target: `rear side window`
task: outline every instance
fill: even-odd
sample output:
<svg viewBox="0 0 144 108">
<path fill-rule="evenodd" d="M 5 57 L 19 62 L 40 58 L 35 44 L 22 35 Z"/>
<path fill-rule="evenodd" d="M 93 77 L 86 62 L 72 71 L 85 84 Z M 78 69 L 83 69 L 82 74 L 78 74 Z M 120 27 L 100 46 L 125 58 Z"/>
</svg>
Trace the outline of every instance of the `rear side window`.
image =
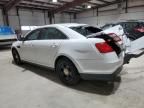
<svg viewBox="0 0 144 108">
<path fill-rule="evenodd" d="M 55 28 L 43 28 L 41 31 L 40 36 L 40 40 L 44 40 L 55 39 L 67 39 L 66 35 L 65 35 L 59 30 Z"/>
</svg>

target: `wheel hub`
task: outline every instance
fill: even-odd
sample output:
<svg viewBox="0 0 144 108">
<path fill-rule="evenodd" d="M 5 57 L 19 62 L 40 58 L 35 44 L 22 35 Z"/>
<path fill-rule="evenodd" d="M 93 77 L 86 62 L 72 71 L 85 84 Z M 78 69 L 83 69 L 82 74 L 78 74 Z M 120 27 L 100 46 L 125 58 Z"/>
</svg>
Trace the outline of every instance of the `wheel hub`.
<svg viewBox="0 0 144 108">
<path fill-rule="evenodd" d="M 66 68 L 65 67 L 63 71 L 66 76 L 68 76 L 70 73 L 68 69 Z"/>
<path fill-rule="evenodd" d="M 18 59 L 18 57 L 19 56 L 15 55 L 15 58 Z"/>
<path fill-rule="evenodd" d="M 14 56 L 16 60 L 18 60 L 18 56 L 15 52 L 14 55 Z"/>
</svg>

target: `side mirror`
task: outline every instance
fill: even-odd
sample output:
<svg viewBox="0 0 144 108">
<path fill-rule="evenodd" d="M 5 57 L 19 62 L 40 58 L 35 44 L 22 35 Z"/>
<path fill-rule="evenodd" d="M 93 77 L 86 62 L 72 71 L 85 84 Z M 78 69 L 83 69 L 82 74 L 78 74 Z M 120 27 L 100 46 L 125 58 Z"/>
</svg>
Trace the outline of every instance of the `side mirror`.
<svg viewBox="0 0 144 108">
<path fill-rule="evenodd" d="M 25 37 L 24 39 L 23 35 L 18 35 L 17 38 L 17 40 L 22 41 L 24 41 Z"/>
</svg>

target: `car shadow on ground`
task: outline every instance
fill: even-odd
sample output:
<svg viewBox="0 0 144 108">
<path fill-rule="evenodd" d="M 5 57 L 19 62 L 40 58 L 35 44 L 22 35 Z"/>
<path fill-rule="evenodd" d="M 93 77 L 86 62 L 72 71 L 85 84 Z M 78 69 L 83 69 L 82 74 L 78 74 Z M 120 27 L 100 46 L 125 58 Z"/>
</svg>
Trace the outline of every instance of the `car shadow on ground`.
<svg viewBox="0 0 144 108">
<path fill-rule="evenodd" d="M 22 72 L 26 72 L 29 71 L 34 73 L 47 79 L 59 84 L 63 86 L 68 87 L 72 89 L 89 93 L 104 95 L 109 95 L 114 94 L 119 87 L 119 86 L 121 82 L 121 77 L 117 77 L 114 82 L 111 82 L 109 83 L 105 81 L 98 81 L 94 80 L 96 81 L 81 80 L 81 81 L 78 85 L 70 86 L 66 86 L 62 84 L 57 75 L 55 71 L 54 73 L 54 71 L 47 68 L 40 67 L 32 64 L 27 64 L 25 63 L 19 66 L 24 69 L 22 71 Z M 13 64 L 15 64 L 14 61 Z"/>
</svg>

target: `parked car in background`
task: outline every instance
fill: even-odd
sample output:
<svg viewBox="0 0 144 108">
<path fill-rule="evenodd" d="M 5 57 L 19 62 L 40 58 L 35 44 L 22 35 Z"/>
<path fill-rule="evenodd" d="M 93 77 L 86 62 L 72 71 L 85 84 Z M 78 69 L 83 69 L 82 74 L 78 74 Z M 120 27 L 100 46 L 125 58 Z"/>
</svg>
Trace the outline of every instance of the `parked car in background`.
<svg viewBox="0 0 144 108">
<path fill-rule="evenodd" d="M 19 65 L 20 63 L 24 61 L 52 68 L 57 72 L 61 81 L 66 84 L 69 85 L 77 84 L 80 80 L 80 78 L 94 80 L 112 80 L 121 72 L 123 64 L 123 52 L 121 49 L 121 45 L 117 44 L 119 37 L 112 37 L 114 33 L 111 30 L 108 34 L 102 33 L 102 30 L 98 28 L 84 24 L 81 24 L 71 23 L 69 24 L 55 24 L 51 25 L 43 26 L 31 31 L 12 45 L 12 53 L 15 63 Z M 123 29 L 119 29 L 118 32 L 119 32 Z"/>
<path fill-rule="evenodd" d="M 101 27 L 101 29 L 105 30 L 109 28 L 113 27 L 117 25 L 121 25 L 123 27 L 124 31 L 124 32 L 128 38 L 132 41 L 133 41 L 143 36 L 144 36 L 144 22 L 140 21 L 127 21 L 123 22 L 113 23 L 107 24 Z"/>
<path fill-rule="evenodd" d="M 111 27 L 111 29 L 116 26 L 119 25 L 121 25 L 123 27 L 124 33 L 123 37 L 122 38 L 125 50 L 125 62 L 123 63 L 129 63 L 129 62 L 131 58 L 135 58 L 141 56 L 143 54 L 144 50 L 143 51 L 144 47 L 144 22 L 140 21 L 124 21 L 126 22 L 122 22 L 107 24 L 101 27 L 101 29 L 105 30 L 109 30 Z"/>
<path fill-rule="evenodd" d="M 5 26 L 0 26 L 0 46 L 4 46 L 11 45 L 15 40 L 16 42 L 16 35 L 14 31 L 11 27 Z"/>
</svg>

